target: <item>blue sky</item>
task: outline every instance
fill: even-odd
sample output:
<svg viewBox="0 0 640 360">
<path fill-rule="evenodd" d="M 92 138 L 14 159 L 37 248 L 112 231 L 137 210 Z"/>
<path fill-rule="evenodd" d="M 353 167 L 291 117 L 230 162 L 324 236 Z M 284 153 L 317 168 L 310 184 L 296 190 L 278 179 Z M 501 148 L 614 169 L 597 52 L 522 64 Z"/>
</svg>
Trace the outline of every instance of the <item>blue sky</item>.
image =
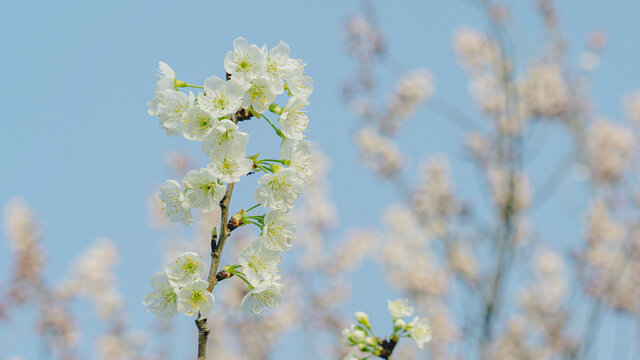
<svg viewBox="0 0 640 360">
<path fill-rule="evenodd" d="M 330 179 L 340 215 L 341 230 L 351 225 L 376 226 L 382 206 L 393 201 L 394 192 L 382 182 L 373 180 L 359 162 L 351 137 L 354 121 L 340 98 L 341 84 L 354 68 L 345 54 L 342 27 L 347 15 L 357 10 L 358 1 L 308 2 L 288 0 L 231 2 L 213 1 L 35 1 L 0 2 L 3 20 L 0 24 L 0 73 L 5 85 L 0 88 L 1 121 L 0 142 L 0 163 L 3 169 L 0 179 L 0 205 L 17 195 L 25 198 L 37 213 L 44 226 L 44 243 L 48 250 L 48 275 L 52 280 L 65 273 L 70 260 L 99 236 L 114 239 L 122 254 L 117 271 L 132 319 L 139 324 L 149 324 L 151 318 L 138 303 L 147 290 L 148 276 L 159 267 L 159 236 L 148 226 L 147 195 L 168 176 L 164 159 L 169 150 L 180 149 L 199 155 L 198 147 L 186 140 L 166 137 L 154 118 L 146 115 L 146 103 L 152 96 L 154 74 L 158 61 L 165 61 L 177 71 L 180 78 L 195 84 L 210 75 L 223 75 L 222 61 L 236 36 L 244 36 L 252 43 L 274 45 L 283 40 L 291 46 L 292 54 L 308 62 L 307 71 L 315 79 L 315 91 L 311 99 L 309 137 L 328 154 L 333 164 Z M 473 114 L 473 106 L 467 94 L 467 78 L 455 62 L 451 46 L 451 32 L 460 25 L 484 28 L 482 15 L 464 0 L 445 1 L 377 1 L 381 25 L 388 37 L 391 51 L 404 68 L 427 67 L 436 75 L 437 94 Z M 603 29 L 609 37 L 604 59 L 592 82 L 597 111 L 612 118 L 622 118 L 621 99 L 626 90 L 640 89 L 640 44 L 637 39 L 640 3 L 620 0 L 611 2 L 567 0 L 560 2 L 560 18 L 575 62 L 591 29 Z M 442 152 L 451 156 L 458 194 L 465 199 L 480 199 L 482 190 L 472 178 L 473 168 L 461 160 L 459 143 L 462 134 L 458 128 L 425 109 L 412 121 L 402 137 L 401 146 L 414 156 L 414 163 L 429 153 Z M 581 234 L 582 219 L 574 214 L 584 206 L 584 192 L 566 181 L 555 198 L 531 214 L 546 242 L 559 249 L 565 248 Z M 531 1 L 509 1 L 517 19 L 513 37 L 527 56 L 537 53 L 541 38 Z M 365 293 L 345 311 L 360 309 L 382 316 L 387 296 Z M 35 359 L 35 350 L 1 335 L 7 328 L 0 328 L 0 359 L 15 353 Z M 546 159 L 567 148 L 553 135 L 538 158 Z M 545 177 L 553 165 L 537 161 L 532 174 L 534 184 Z M 0 251 L 0 269 L 6 271 L 9 261 L 7 251 Z M 381 74 L 384 93 L 388 92 L 392 83 L 389 74 Z M 13 322 L 22 334 L 31 330 L 32 324 Z M 233 198 L 239 202 L 251 202 L 249 195 Z M 260 139 L 251 145 L 260 148 Z"/>
</svg>

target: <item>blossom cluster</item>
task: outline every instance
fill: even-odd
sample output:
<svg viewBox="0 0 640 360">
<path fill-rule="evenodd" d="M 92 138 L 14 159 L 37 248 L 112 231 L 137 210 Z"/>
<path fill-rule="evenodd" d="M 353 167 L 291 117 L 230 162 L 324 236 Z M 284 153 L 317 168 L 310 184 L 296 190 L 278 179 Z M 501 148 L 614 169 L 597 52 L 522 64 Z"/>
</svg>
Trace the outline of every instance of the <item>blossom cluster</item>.
<svg viewBox="0 0 640 360">
<path fill-rule="evenodd" d="M 313 90 L 313 80 L 304 74 L 305 63 L 300 60 L 290 59 L 288 45 L 282 42 L 270 50 L 265 46 L 258 48 L 254 43 L 250 46 L 244 38 L 234 40 L 234 49 L 225 56 L 224 67 L 229 77 L 228 82 L 215 75 L 205 79 L 202 87 L 204 91 L 196 96 L 192 93 L 186 94 L 176 88 L 192 86 L 177 79 L 174 71 L 165 63 L 160 63 L 154 98 L 149 103 L 149 114 L 158 116 L 161 125 L 169 135 L 176 136 L 182 134 L 186 139 L 202 142 L 202 151 L 211 159 L 206 168 L 189 171 L 181 183 L 170 179 L 159 191 L 167 215 L 172 221 L 190 225 L 193 221 L 191 209 L 198 208 L 204 211 L 211 211 L 224 196 L 225 188 L 223 184 L 235 183 L 254 168 L 256 160 L 245 156 L 250 135 L 239 130 L 237 123 L 238 117 L 245 115 L 260 117 L 268 110 L 279 115 L 277 132 L 284 140 L 281 149 L 282 160 L 292 164 L 293 170 L 264 178 L 256 192 L 256 198 L 270 205 L 270 199 L 283 195 L 281 202 L 273 207 L 290 209 L 310 171 L 310 143 L 302 139 L 309 120 L 305 108 L 308 104 L 308 97 Z M 290 97 L 284 109 L 273 103 L 278 95 L 286 91 Z"/>
<path fill-rule="evenodd" d="M 636 150 L 636 145 L 633 133 L 624 127 L 605 119 L 601 119 L 590 125 L 587 131 L 587 138 L 586 142 L 587 150 L 587 157 L 592 170 L 593 176 L 595 181 L 603 183 L 619 181 L 630 167 L 633 161 Z"/>
<path fill-rule="evenodd" d="M 344 360 L 360 360 L 368 358 L 372 355 L 387 359 L 391 356 L 399 340 L 405 337 L 414 340 L 419 348 L 423 348 L 424 344 L 431 341 L 433 333 L 429 322 L 426 318 L 415 317 L 408 325 L 404 319 L 405 318 L 413 315 L 414 309 L 408 305 L 408 299 L 400 299 L 393 301 L 388 300 L 388 310 L 393 319 L 393 332 L 388 339 L 382 339 L 374 335 L 367 313 L 361 312 L 355 312 L 355 318 L 358 324 L 353 324 L 348 328 L 344 329 L 341 334 L 341 342 L 345 345 L 356 348 L 365 355 L 359 356 L 350 353 Z"/>
<path fill-rule="evenodd" d="M 398 175 L 404 167 L 406 161 L 397 145 L 392 140 L 387 137 L 380 135 L 378 131 L 372 127 L 364 127 L 355 134 L 355 140 L 360 150 L 362 160 L 365 165 L 373 170 L 378 174 L 384 178 L 391 179 Z"/>
<path fill-rule="evenodd" d="M 188 252 L 179 256 L 176 260 L 165 267 L 164 271 L 152 275 L 150 281 L 153 291 L 144 297 L 143 302 L 149 312 L 154 312 L 159 320 L 166 321 L 172 319 L 179 311 L 188 316 L 193 316 L 199 313 L 202 318 L 206 318 L 215 305 L 215 299 L 208 289 L 208 282 L 201 279 L 205 272 L 205 264 L 197 253 Z"/>
<path fill-rule="evenodd" d="M 56 291 L 61 298 L 70 298 L 74 296 L 81 296 L 88 297 L 95 305 L 99 318 L 105 320 L 112 319 L 121 314 L 124 309 L 124 299 L 117 286 L 117 279 L 113 271 L 118 259 L 118 249 L 111 239 L 102 238 L 97 240 L 86 250 L 77 257 L 72 263 L 70 274 L 58 285 Z"/>
<path fill-rule="evenodd" d="M 12 281 L 12 289 L 6 293 L 17 303 L 22 303 L 28 300 L 30 289 L 32 284 L 39 284 L 43 269 L 45 257 L 43 248 L 40 243 L 39 227 L 36 220 L 35 215 L 21 198 L 10 199 L 4 210 L 4 223 L 6 231 L 5 236 L 10 247 L 14 254 L 15 264 L 13 268 Z M 0 314 L 3 312 L 0 308 Z"/>
<path fill-rule="evenodd" d="M 312 172 L 311 143 L 303 138 L 309 121 L 306 111 L 309 97 L 313 90 L 313 79 L 304 73 L 305 64 L 301 59 L 291 59 L 289 46 L 283 42 L 270 49 L 249 43 L 243 38 L 237 38 L 224 60 L 226 79 L 212 76 L 204 80 L 203 86 L 189 84 L 177 79 L 175 72 L 165 63 L 160 63 L 154 99 L 149 102 L 149 114 L 158 116 L 161 125 L 168 135 L 177 136 L 181 134 L 188 140 L 201 142 L 201 148 L 211 161 L 202 169 L 188 171 L 181 183 L 170 179 L 159 191 L 163 209 L 170 221 L 190 225 L 194 220 L 191 210 L 196 209 L 206 212 L 214 210 L 232 190 L 231 184 L 238 182 L 243 176 L 263 172 L 254 193 L 256 205 L 236 213 L 226 226 L 230 231 L 239 226 L 250 224 L 257 226 L 261 232 L 258 238 L 240 253 L 237 265 L 223 267 L 227 276 L 235 275 L 247 283 L 250 292 L 241 300 L 244 312 L 249 315 L 260 314 L 265 307 L 275 307 L 280 302 L 283 285 L 279 283 L 281 254 L 292 247 L 291 242 L 295 229 L 294 221 L 286 216 L 310 179 Z M 151 311 L 163 311 L 162 318 L 170 317 L 179 310 L 190 316 L 201 312 L 201 317 L 210 311 L 209 304 L 203 308 L 187 302 L 181 305 L 180 292 L 197 293 L 212 306 L 214 300 L 207 300 L 211 293 L 202 291 L 208 287 L 207 282 L 194 277 L 189 284 L 174 280 L 167 271 L 152 276 L 152 285 L 170 307 L 166 308 L 147 298 Z M 238 123 L 253 118 L 264 119 L 280 139 L 280 159 L 260 159 L 258 154 L 247 156 L 249 134 L 241 131 Z M 270 210 L 264 214 L 248 216 L 248 212 L 261 206 Z M 196 95 L 178 90 L 187 87 L 202 88 L 203 92 Z M 282 107 L 275 103 L 277 97 L 284 94 L 289 98 Z M 271 122 L 267 117 L 268 112 L 279 116 L 277 122 Z"/>
<path fill-rule="evenodd" d="M 13 310 L 20 306 L 27 307 L 34 313 L 33 322 L 34 335 L 42 342 L 43 348 L 50 357 L 62 359 L 70 359 L 77 358 L 77 347 L 82 337 L 82 332 L 73 311 L 75 301 L 85 298 L 96 308 L 96 321 L 101 323 L 104 333 L 97 333 L 96 359 L 137 358 L 136 354 L 131 352 L 134 346 L 142 347 L 142 341 L 133 344 L 134 333 L 127 325 L 124 298 L 120 292 L 113 269 L 118 259 L 118 249 L 110 239 L 99 239 L 72 260 L 70 272 L 61 278 L 53 280 L 46 276 L 46 260 L 48 256 L 46 249 L 43 245 L 42 226 L 35 213 L 22 198 L 10 199 L 4 210 L 6 237 L 13 252 L 9 282 L 0 296 L 0 318 L 7 320 L 11 318 Z M 109 338 L 113 339 L 111 348 L 119 352 L 108 352 L 108 343 L 102 341 Z M 138 339 L 143 340 L 143 332 L 137 331 Z M 130 354 L 120 356 L 116 354 Z"/>
<path fill-rule="evenodd" d="M 414 116 L 420 105 L 433 97 L 435 90 L 434 78 L 431 72 L 426 69 L 420 68 L 406 74 L 397 81 L 393 92 L 389 95 L 388 105 L 383 118 L 380 124 L 381 130 L 386 133 L 394 134 L 402 122 Z"/>
<path fill-rule="evenodd" d="M 395 188 L 400 205 L 390 206 L 384 215 L 383 248 L 376 254 L 392 287 L 411 295 L 416 307 L 423 308 L 438 336 L 430 346 L 432 359 L 459 358 L 452 349 L 468 346 L 481 358 L 504 359 L 537 359 L 593 357 L 599 324 L 604 316 L 637 316 L 640 308 L 638 285 L 640 239 L 637 235 L 640 197 L 637 187 L 637 155 L 640 118 L 640 91 L 630 91 L 623 100 L 627 119 L 606 120 L 591 95 L 592 72 L 598 65 L 606 40 L 602 31 L 591 32 L 586 50 L 575 60 L 560 29 L 553 0 L 537 0 L 538 10 L 545 22 L 545 40 L 533 58 L 524 57 L 508 26 L 517 18 L 500 2 L 487 1 L 480 4 L 490 24 L 486 31 L 462 28 L 454 32 L 453 45 L 461 67 L 469 74 L 469 91 L 478 111 L 469 114 L 469 109 L 441 96 L 431 99 L 430 111 L 466 131 L 465 148 L 483 178 L 483 192 L 495 210 L 488 213 L 476 199 L 457 198 L 455 189 L 450 186 L 447 168 L 435 161 L 422 168 L 418 187 L 408 180 L 415 163 L 416 149 L 404 148 L 404 134 L 394 131 L 417 114 L 415 105 L 428 100 L 432 93 L 426 70 L 413 72 L 399 82 L 388 107 L 397 111 L 377 110 L 384 99 L 378 90 L 388 87 L 389 80 L 377 72 L 389 71 L 395 79 L 403 57 L 394 57 L 389 47 L 382 58 L 365 58 L 352 49 L 368 48 L 367 44 L 353 44 L 354 39 L 361 42 L 372 41 L 367 37 L 353 37 L 353 25 L 347 28 L 349 50 L 360 72 L 368 76 L 358 88 L 350 76 L 345 86 L 349 108 L 359 121 L 354 138 L 364 164 Z M 589 210 L 585 240 L 556 254 L 540 245 L 554 239 L 540 236 L 539 221 L 530 218 L 530 212 L 545 205 L 569 178 L 582 184 L 570 194 L 589 186 L 588 196 L 594 206 Z M 513 292 L 508 280 L 513 273 L 521 273 L 524 262 L 537 247 L 531 283 L 518 293 L 519 314 L 506 316 L 514 307 L 505 306 Z M 569 145 L 564 156 L 547 143 L 551 129 L 562 126 L 562 145 Z M 583 315 L 574 304 L 585 302 L 592 310 L 581 337 L 576 337 L 575 324 Z M 529 174 L 542 154 L 549 155 L 545 161 L 556 163 L 548 174 Z M 373 30 L 381 21 L 370 3 L 361 11 Z M 460 318 L 449 309 L 453 296 L 462 298 Z M 582 214 L 584 208 L 571 203 L 571 216 Z M 413 359 L 417 356 L 396 352 L 392 358 Z M 583 286 L 584 296 L 568 297 Z M 569 281 L 569 273 L 580 281 Z M 483 252 L 490 257 L 476 257 Z"/>
<path fill-rule="evenodd" d="M 530 111 L 538 115 L 548 117 L 554 117 L 559 116 L 566 112 L 569 105 L 569 90 L 563 78 L 562 70 L 557 64 L 540 64 L 530 68 L 521 86 L 521 92 L 526 101 Z"/>
</svg>

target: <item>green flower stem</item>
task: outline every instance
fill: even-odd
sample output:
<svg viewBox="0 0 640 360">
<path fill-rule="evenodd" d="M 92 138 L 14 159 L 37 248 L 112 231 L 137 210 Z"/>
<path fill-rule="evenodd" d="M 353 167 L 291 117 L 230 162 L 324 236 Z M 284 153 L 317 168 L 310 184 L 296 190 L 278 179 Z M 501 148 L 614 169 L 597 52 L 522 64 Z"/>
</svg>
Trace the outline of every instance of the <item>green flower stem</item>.
<svg viewBox="0 0 640 360">
<path fill-rule="evenodd" d="M 261 165 L 257 163 L 256 162 L 256 166 L 259 170 L 260 169 L 266 173 L 273 173 L 273 171 L 272 170 Z"/>
<path fill-rule="evenodd" d="M 237 272 L 234 272 L 234 276 L 235 275 L 242 280 L 248 285 L 249 289 L 249 290 L 253 290 L 255 288 L 251 284 L 246 278 L 245 276 Z"/>
<path fill-rule="evenodd" d="M 247 213 L 252 210 L 260 206 L 259 202 L 258 204 L 256 204 L 250 208 L 246 210 Z"/>
<path fill-rule="evenodd" d="M 264 117 L 266 121 L 270 124 L 275 131 L 276 131 L 277 135 L 283 139 L 285 139 L 285 137 L 283 133 L 263 114 L 262 113 L 262 117 Z"/>
<path fill-rule="evenodd" d="M 246 224 L 251 224 L 255 225 L 262 230 L 263 225 L 259 223 L 251 221 L 246 220 L 246 217 L 245 220 L 243 223 L 243 225 Z"/>
<path fill-rule="evenodd" d="M 286 160 L 270 159 L 262 159 L 258 161 L 261 162 L 275 162 L 280 163 L 286 166 L 288 166 L 288 162 L 290 162 Z"/>
<path fill-rule="evenodd" d="M 366 326 L 366 329 L 368 329 L 373 337 L 378 338 L 378 337 L 374 332 L 371 326 Z"/>
<path fill-rule="evenodd" d="M 201 86 L 189 84 L 183 81 L 175 79 L 174 81 L 175 87 L 175 88 L 188 87 L 198 88 L 203 89 L 203 87 Z"/>
</svg>

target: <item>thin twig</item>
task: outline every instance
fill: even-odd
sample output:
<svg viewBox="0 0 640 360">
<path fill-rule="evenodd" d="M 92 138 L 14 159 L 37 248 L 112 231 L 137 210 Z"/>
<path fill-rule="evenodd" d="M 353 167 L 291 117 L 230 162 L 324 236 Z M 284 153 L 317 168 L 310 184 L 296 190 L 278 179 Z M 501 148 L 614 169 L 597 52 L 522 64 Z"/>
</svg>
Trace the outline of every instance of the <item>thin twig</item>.
<svg viewBox="0 0 640 360">
<path fill-rule="evenodd" d="M 585 329 L 581 350 L 577 357 L 579 359 L 585 359 L 595 339 L 599 325 L 600 320 L 602 312 L 602 305 L 598 300 L 594 305 L 590 314 L 587 325 Z"/>
<path fill-rule="evenodd" d="M 553 192 L 560 188 L 562 182 L 567 174 L 572 168 L 575 161 L 575 156 L 573 152 L 568 152 L 564 157 L 557 165 L 553 172 L 549 176 L 545 182 L 534 192 L 533 201 L 530 208 L 533 211 L 545 202 Z"/>
<path fill-rule="evenodd" d="M 437 96 L 433 96 L 427 104 L 427 108 L 452 122 L 463 130 L 481 130 L 482 126 L 479 124 L 470 116 L 456 106 Z"/>
</svg>

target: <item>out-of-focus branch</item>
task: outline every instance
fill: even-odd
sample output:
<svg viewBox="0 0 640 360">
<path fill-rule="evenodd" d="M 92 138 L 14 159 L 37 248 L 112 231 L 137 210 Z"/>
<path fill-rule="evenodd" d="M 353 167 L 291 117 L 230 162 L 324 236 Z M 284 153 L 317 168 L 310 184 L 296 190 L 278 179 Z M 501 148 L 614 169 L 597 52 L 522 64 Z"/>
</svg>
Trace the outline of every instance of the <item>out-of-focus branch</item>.
<svg viewBox="0 0 640 360">
<path fill-rule="evenodd" d="M 508 195 L 506 203 L 502 205 L 500 214 L 502 219 L 502 228 L 498 235 L 498 263 L 492 279 L 490 293 L 486 303 L 483 317 L 479 345 L 480 358 L 486 358 L 488 354 L 486 348 L 493 338 L 492 332 L 494 319 L 501 304 L 505 273 L 507 272 L 511 262 L 513 241 L 515 233 L 514 218 L 516 214 L 515 203 L 515 180 L 517 169 L 522 166 L 522 156 L 521 135 L 502 135 L 499 143 L 503 144 L 504 153 L 503 154 L 508 172 Z M 516 92 L 512 91 L 512 69 L 514 65 L 509 63 L 506 45 L 511 44 L 506 33 L 501 27 L 501 23 L 494 18 L 493 5 L 489 0 L 480 0 L 480 4 L 488 21 L 494 38 L 497 42 L 500 62 L 499 75 L 505 96 L 505 115 L 507 119 L 518 119 L 518 101 Z"/>
<path fill-rule="evenodd" d="M 567 173 L 571 170 L 571 166 L 574 162 L 574 153 L 568 152 L 561 161 L 559 161 L 551 175 L 547 179 L 534 194 L 531 209 L 535 209 L 546 201 L 552 193 L 559 188 L 559 183 L 563 180 Z"/>
<path fill-rule="evenodd" d="M 443 99 L 436 96 L 433 96 L 427 105 L 429 109 L 452 122 L 463 130 L 468 130 L 470 129 L 477 130 L 481 129 L 481 125 L 479 124 L 457 107 Z"/>
<path fill-rule="evenodd" d="M 599 324 L 603 309 L 600 301 L 596 301 L 593 305 L 588 319 L 585 328 L 583 337 L 581 342 L 580 347 L 576 348 L 575 351 L 570 354 L 570 359 L 585 359 L 593 342 L 598 329 Z"/>
</svg>

